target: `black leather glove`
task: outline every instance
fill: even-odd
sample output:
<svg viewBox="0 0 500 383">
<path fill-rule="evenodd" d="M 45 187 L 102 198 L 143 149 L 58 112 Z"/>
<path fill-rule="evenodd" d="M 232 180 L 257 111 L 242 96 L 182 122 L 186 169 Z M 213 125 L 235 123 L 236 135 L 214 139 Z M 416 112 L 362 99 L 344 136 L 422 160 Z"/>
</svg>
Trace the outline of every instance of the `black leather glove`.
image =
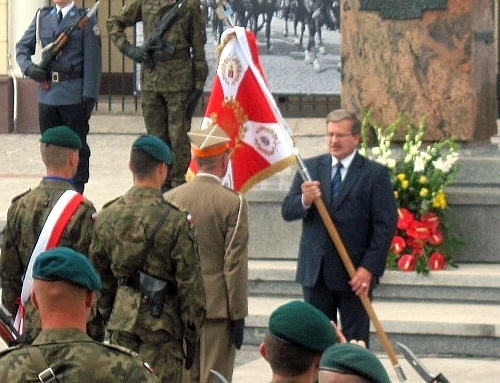
<svg viewBox="0 0 500 383">
<path fill-rule="evenodd" d="M 231 321 L 231 335 L 232 341 L 235 346 L 235 347 L 238 351 L 241 347 L 243 341 L 244 325 L 245 325 L 244 318 L 240 319 Z"/>
<path fill-rule="evenodd" d="M 147 52 L 143 48 L 133 45 L 131 45 L 128 41 L 124 42 L 121 48 L 122 53 L 124 54 L 135 61 L 141 63 L 149 61 L 149 56 Z"/>
<path fill-rule="evenodd" d="M 199 100 L 202 94 L 202 90 L 196 89 L 194 89 L 189 96 L 186 102 L 186 116 L 188 120 L 191 120 Z"/>
<path fill-rule="evenodd" d="M 186 350 L 186 356 L 184 366 L 185 369 L 188 370 L 193 366 L 194 361 L 197 349 L 198 342 L 194 342 L 189 340 L 185 340 Z"/>
<path fill-rule="evenodd" d="M 49 71 L 44 69 L 33 63 L 27 67 L 27 68 L 25 72 L 26 76 L 27 76 L 38 82 L 46 81 L 49 77 Z"/>
<path fill-rule="evenodd" d="M 86 119 L 89 120 L 91 116 L 91 114 L 94 108 L 96 101 L 95 99 L 87 97 L 83 97 L 82 100 L 82 106 L 84 113 Z"/>
</svg>

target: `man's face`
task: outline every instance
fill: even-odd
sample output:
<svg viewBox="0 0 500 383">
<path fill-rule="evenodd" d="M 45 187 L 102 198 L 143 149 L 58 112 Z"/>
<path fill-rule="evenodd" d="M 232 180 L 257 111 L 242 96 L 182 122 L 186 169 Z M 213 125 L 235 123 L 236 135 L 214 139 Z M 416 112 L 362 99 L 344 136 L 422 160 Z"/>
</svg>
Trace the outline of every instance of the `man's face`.
<svg viewBox="0 0 500 383">
<path fill-rule="evenodd" d="M 351 131 L 351 122 L 346 119 L 338 122 L 329 122 L 327 125 L 326 137 L 329 153 L 340 161 L 341 160 L 353 153 L 358 146 L 360 141 L 360 135 L 353 135 Z"/>
</svg>

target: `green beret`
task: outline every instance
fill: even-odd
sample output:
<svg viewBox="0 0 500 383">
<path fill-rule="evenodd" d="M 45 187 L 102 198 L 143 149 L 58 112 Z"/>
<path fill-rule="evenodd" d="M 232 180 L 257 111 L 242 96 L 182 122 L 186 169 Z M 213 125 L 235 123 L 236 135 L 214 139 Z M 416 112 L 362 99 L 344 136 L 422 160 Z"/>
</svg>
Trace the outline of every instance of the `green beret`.
<svg viewBox="0 0 500 383">
<path fill-rule="evenodd" d="M 82 147 L 82 143 L 78 135 L 72 130 L 66 126 L 58 126 L 56 127 L 50 128 L 44 131 L 41 136 L 40 141 L 47 144 L 51 144 L 56 146 L 74 149 L 79 149 Z"/>
<path fill-rule="evenodd" d="M 297 300 L 284 304 L 271 313 L 269 320 L 269 332 L 281 340 L 294 343 L 313 351 L 322 352 L 327 348 L 336 342 L 336 333 L 329 319 L 323 312 L 306 302 Z"/>
<path fill-rule="evenodd" d="M 142 135 L 137 139 L 136 139 L 131 148 L 139 148 L 143 150 L 154 158 L 165 163 L 170 166 L 173 162 L 173 155 L 171 150 L 167 144 L 164 141 L 157 137 L 152 135 Z"/>
<path fill-rule="evenodd" d="M 101 279 L 88 258 L 72 249 L 64 247 L 56 247 L 47 251 L 40 253 L 33 266 L 33 278 L 48 281 L 66 281 L 83 286 L 92 291 L 101 289 Z"/>
<path fill-rule="evenodd" d="M 384 367 L 375 354 L 369 350 L 357 344 L 349 343 L 340 343 L 332 346 L 325 350 L 320 361 L 320 370 L 325 370 L 361 376 L 370 381 L 376 383 L 390 383 L 390 379 Z"/>
</svg>

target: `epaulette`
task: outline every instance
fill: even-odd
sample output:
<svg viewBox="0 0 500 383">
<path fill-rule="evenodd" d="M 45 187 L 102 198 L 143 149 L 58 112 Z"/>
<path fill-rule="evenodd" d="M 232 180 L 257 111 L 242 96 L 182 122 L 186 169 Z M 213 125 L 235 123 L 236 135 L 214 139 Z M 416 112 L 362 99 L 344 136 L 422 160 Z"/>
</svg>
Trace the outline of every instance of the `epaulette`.
<svg viewBox="0 0 500 383">
<path fill-rule="evenodd" d="M 185 214 L 186 218 L 186 220 L 190 223 L 188 224 L 193 224 L 194 220 L 192 215 L 183 207 L 179 205 L 175 202 L 164 198 L 164 201 L 173 208 Z"/>
<path fill-rule="evenodd" d="M 103 343 L 98 343 L 110 349 L 113 349 L 119 351 L 123 353 L 134 357 L 138 355 L 136 352 L 129 349 L 123 346 L 117 344 Z"/>
<path fill-rule="evenodd" d="M 31 188 L 21 194 L 18 195 L 14 197 L 11 201 L 11 202 L 15 202 L 16 201 L 25 195 L 29 193 L 32 189 Z"/>
</svg>

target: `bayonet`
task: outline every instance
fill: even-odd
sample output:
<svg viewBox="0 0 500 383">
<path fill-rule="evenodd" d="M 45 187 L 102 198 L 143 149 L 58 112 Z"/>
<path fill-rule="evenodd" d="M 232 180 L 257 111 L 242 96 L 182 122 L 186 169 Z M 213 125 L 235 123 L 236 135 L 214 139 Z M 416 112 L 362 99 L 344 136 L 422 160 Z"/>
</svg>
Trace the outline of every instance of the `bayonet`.
<svg viewBox="0 0 500 383">
<path fill-rule="evenodd" d="M 405 345 L 399 342 L 397 343 L 401 350 L 405 358 L 418 374 L 423 378 L 426 383 L 450 383 L 440 372 L 437 376 L 433 376 L 425 367 L 422 363 L 410 349 Z"/>
</svg>

